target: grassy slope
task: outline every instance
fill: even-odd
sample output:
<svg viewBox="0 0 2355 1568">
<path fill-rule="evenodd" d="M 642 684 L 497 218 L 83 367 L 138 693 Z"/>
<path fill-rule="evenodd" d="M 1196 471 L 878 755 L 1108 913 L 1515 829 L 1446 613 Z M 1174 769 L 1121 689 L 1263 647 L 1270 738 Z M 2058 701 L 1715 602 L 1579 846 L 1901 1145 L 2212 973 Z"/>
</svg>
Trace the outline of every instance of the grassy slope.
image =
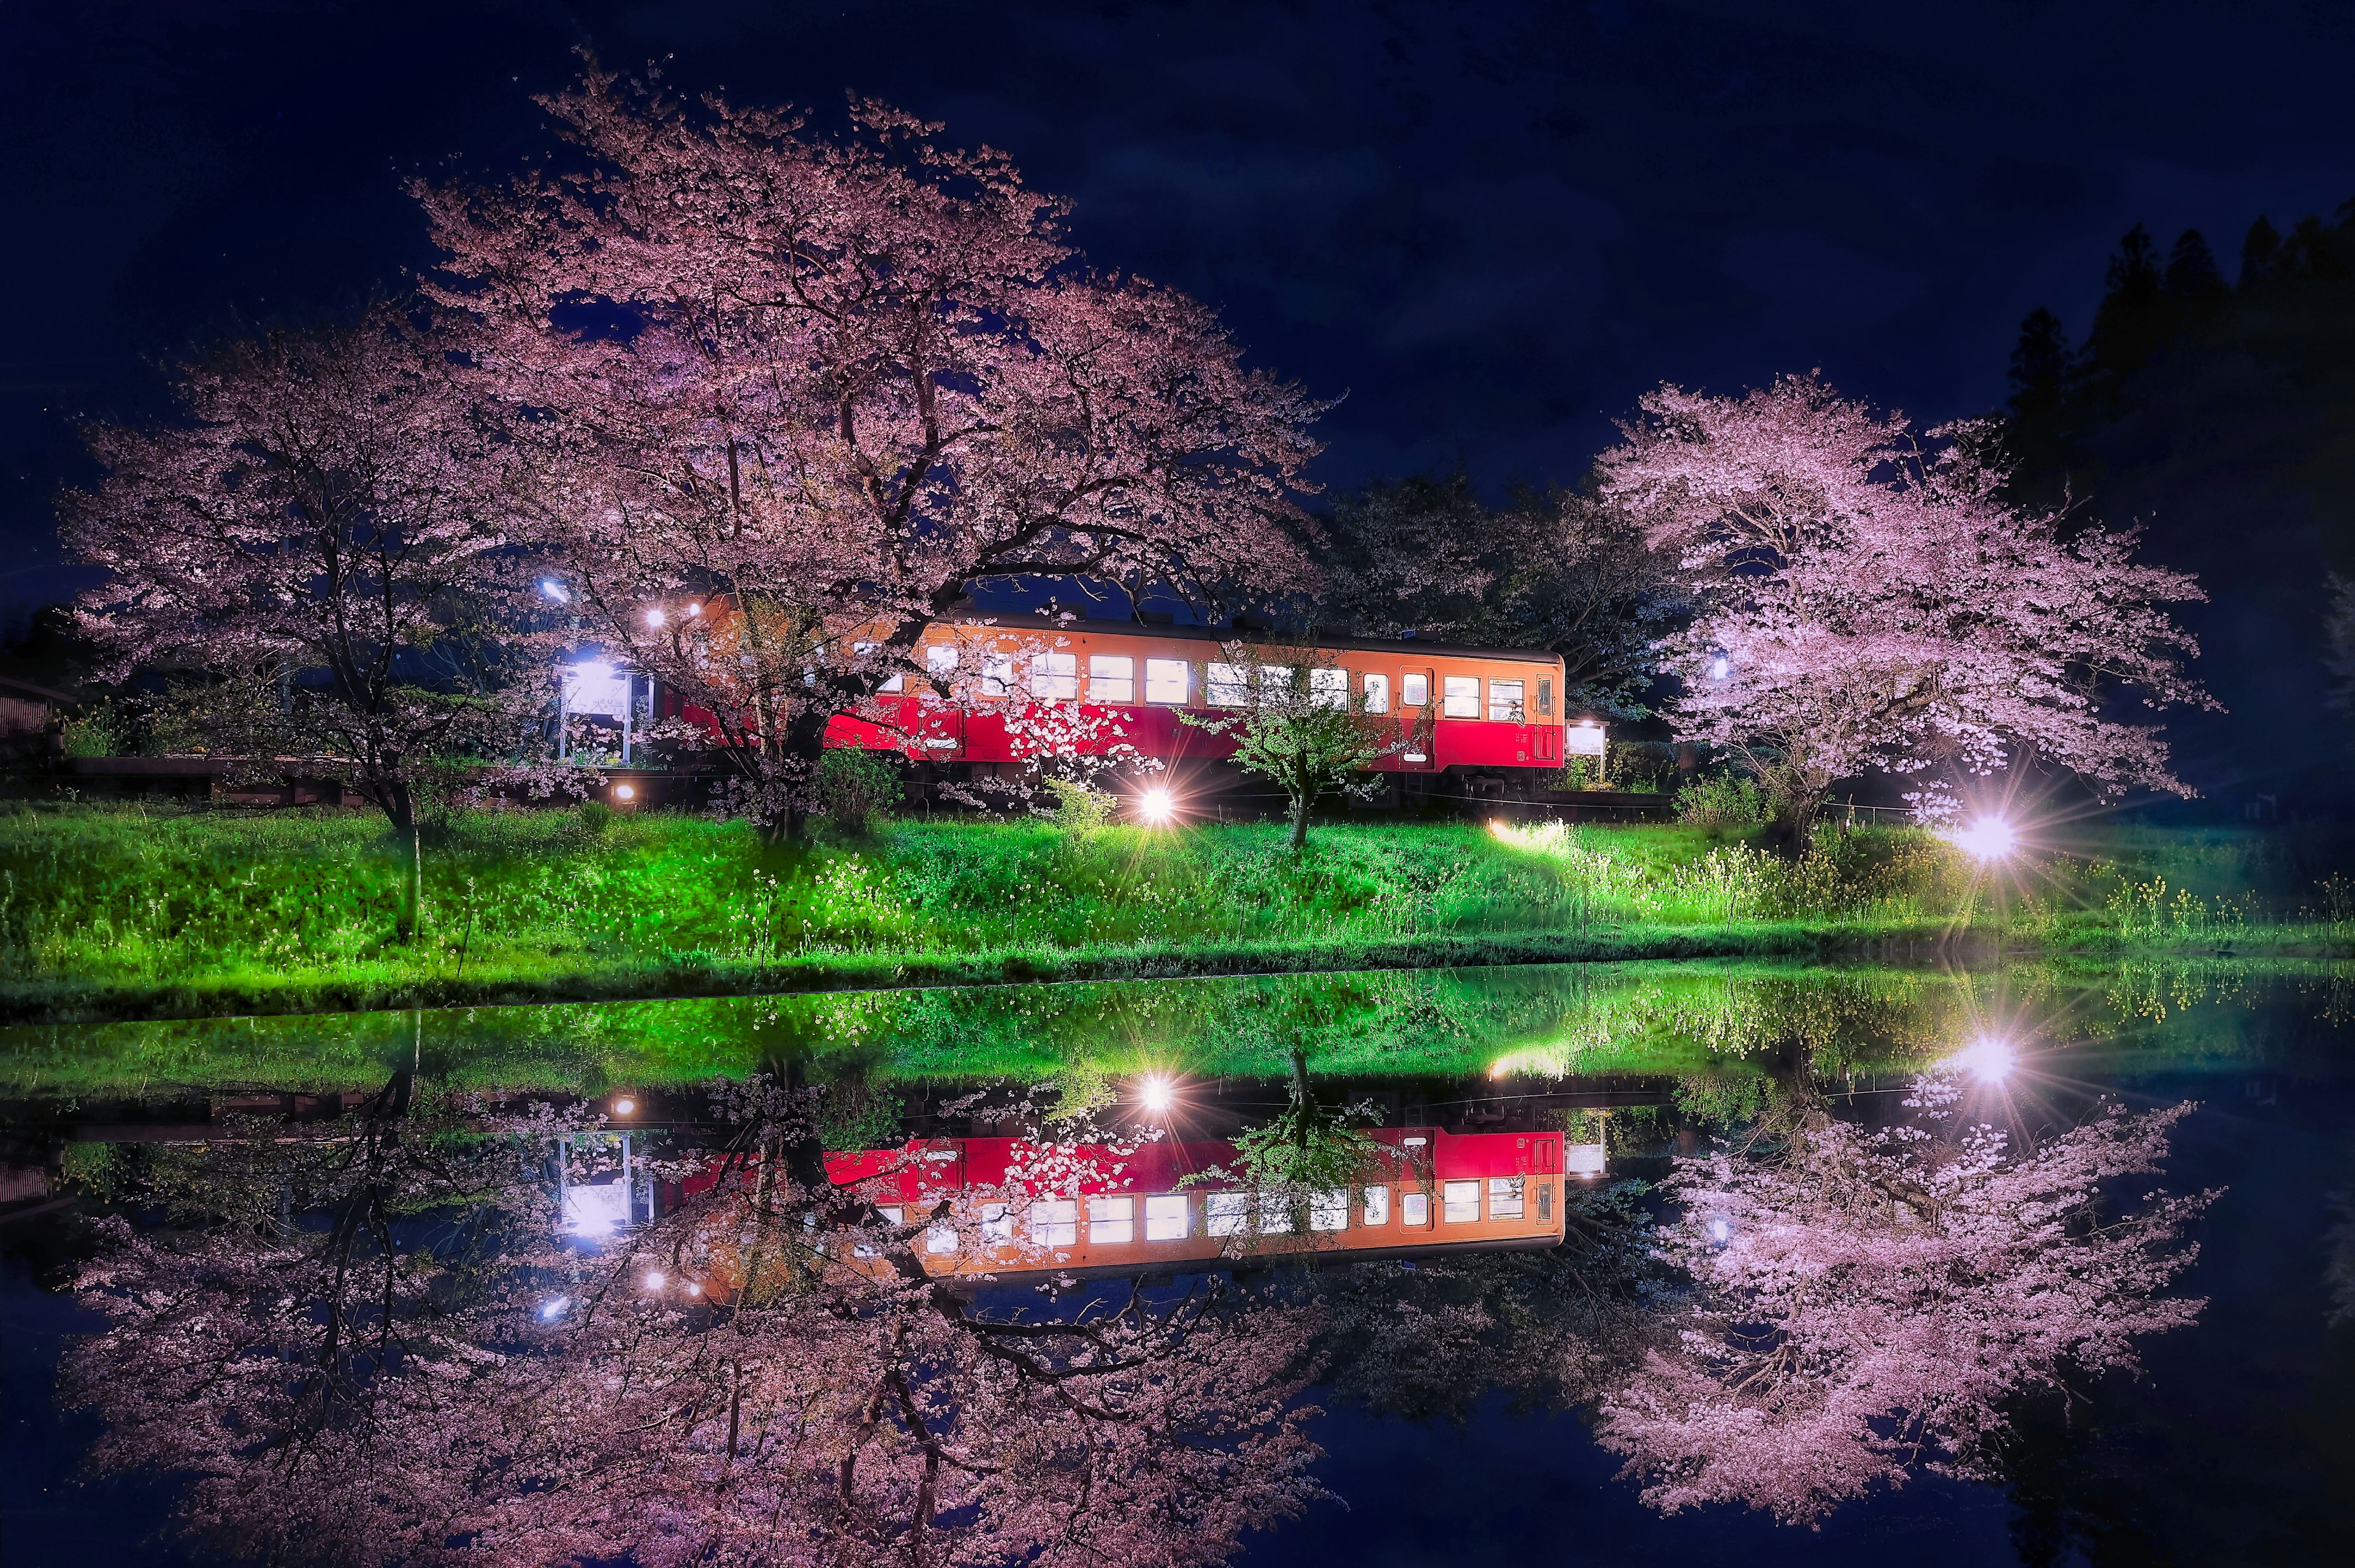
<svg viewBox="0 0 2355 1568">
<path fill-rule="evenodd" d="M 1923 950 L 1955 939 L 2100 951 L 2126 944 L 2328 951 L 2334 927 L 2264 924 L 2266 912 L 2226 897 L 2271 842 L 2243 835 L 2149 835 L 2112 847 L 2125 870 L 2053 860 L 1998 917 L 1945 847 L 1909 831 L 1859 832 L 1796 868 L 1681 827 L 1593 827 L 1498 835 L 1459 824 L 1354 824 L 1320 829 L 1306 857 L 1286 853 L 1277 826 L 1070 834 L 1048 823 L 895 825 L 871 842 L 834 844 L 802 856 L 764 851 L 746 828 L 685 816 L 560 812 L 453 817 L 429 853 L 427 938 L 408 948 L 388 945 L 398 872 L 377 822 L 348 813 L 241 814 L 51 806 L 0 812 L 0 1019 L 187 1016 L 991 982 L 1738 955 L 1802 957 Z M 2172 870 L 2164 896 L 2126 900 L 2122 889 Z"/>
</svg>

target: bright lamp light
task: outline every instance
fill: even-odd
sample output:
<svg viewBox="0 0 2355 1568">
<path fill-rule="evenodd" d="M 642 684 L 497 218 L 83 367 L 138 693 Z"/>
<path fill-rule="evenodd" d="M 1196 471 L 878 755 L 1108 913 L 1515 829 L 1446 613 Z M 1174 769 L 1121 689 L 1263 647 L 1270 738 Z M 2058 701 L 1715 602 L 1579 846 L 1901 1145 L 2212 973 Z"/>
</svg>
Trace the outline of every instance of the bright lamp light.
<svg viewBox="0 0 2355 1568">
<path fill-rule="evenodd" d="M 636 1104 L 634 1098 L 623 1095 L 613 1103 L 613 1113 L 619 1115 L 630 1115 L 636 1110 Z"/>
<path fill-rule="evenodd" d="M 649 627 L 659 628 L 665 625 L 666 621 L 666 613 L 658 607 L 645 612 L 645 621 Z"/>
<path fill-rule="evenodd" d="M 1154 1113 L 1165 1113 L 1172 1107 L 1175 1096 L 1174 1085 L 1166 1078 L 1156 1076 L 1145 1079 L 1140 1088 L 1140 1099 L 1146 1109 Z"/>
<path fill-rule="evenodd" d="M 1140 816 L 1146 823 L 1160 824 L 1168 822 L 1174 815 L 1175 807 L 1174 797 L 1167 789 L 1153 788 L 1144 792 L 1139 800 L 1138 810 Z"/>
<path fill-rule="evenodd" d="M 1965 853 L 1982 862 L 1991 862 L 2009 857 L 2018 848 L 2018 836 L 2015 829 L 2004 819 L 1995 816 L 1981 816 L 1946 834 L 1949 842 Z"/>
<path fill-rule="evenodd" d="M 662 1290 L 666 1283 L 666 1276 L 663 1272 L 656 1270 L 646 1274 L 644 1279 L 644 1287 L 650 1292 Z"/>
<path fill-rule="evenodd" d="M 543 579 L 538 586 L 543 596 L 554 603 L 570 603 L 570 593 L 563 585 L 552 579 Z"/>
</svg>

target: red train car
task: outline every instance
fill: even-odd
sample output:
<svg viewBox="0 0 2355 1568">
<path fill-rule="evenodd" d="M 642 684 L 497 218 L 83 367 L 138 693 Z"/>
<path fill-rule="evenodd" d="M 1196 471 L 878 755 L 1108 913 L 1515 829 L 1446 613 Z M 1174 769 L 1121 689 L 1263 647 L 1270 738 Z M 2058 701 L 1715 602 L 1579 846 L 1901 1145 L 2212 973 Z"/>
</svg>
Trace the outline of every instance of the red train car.
<svg viewBox="0 0 2355 1568">
<path fill-rule="evenodd" d="M 1043 1149 L 1005 1137 L 916 1139 L 901 1147 L 826 1155 L 828 1176 L 839 1187 L 858 1189 L 893 1225 L 922 1226 L 909 1241 L 927 1273 L 936 1277 L 1114 1275 L 1208 1267 L 1227 1261 L 1409 1257 L 1426 1252 L 1540 1248 L 1560 1244 L 1564 1233 L 1565 1157 L 1561 1133 L 1453 1134 L 1430 1126 L 1372 1131 L 1382 1153 L 1355 1184 L 1278 1200 L 1216 1173 L 1231 1168 L 1236 1151 L 1226 1142 L 1160 1140 L 1129 1152 L 1087 1146 Z M 731 1213 L 689 1261 L 698 1294 L 725 1301 L 741 1285 L 740 1226 Z M 856 1247 L 845 1262 L 874 1272 L 888 1265 Z"/>
</svg>

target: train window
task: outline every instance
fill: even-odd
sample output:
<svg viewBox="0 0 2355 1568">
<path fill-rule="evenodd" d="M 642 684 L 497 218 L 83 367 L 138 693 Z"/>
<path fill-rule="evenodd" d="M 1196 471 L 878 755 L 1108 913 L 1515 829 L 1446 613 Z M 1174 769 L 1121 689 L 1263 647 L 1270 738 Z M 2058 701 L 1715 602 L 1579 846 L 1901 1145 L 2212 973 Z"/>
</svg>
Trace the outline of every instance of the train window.
<svg viewBox="0 0 2355 1568">
<path fill-rule="evenodd" d="M 1553 1184 L 1550 1179 L 1540 1183 L 1537 1189 L 1537 1202 L 1538 1217 L 1542 1220 L 1551 1219 Z"/>
<path fill-rule="evenodd" d="M 1208 699 L 1211 705 L 1221 707 L 1243 707 L 1249 702 L 1248 677 L 1242 667 L 1233 664 L 1211 662 L 1207 665 L 1206 682 Z"/>
<path fill-rule="evenodd" d="M 983 656 L 981 694 L 984 698 L 1004 698 L 1011 692 L 1014 682 L 1014 662 L 1011 655 L 989 651 Z"/>
<path fill-rule="evenodd" d="M 1475 1222 L 1480 1219 L 1480 1183 L 1476 1180 L 1449 1180 L 1443 1184 L 1443 1218 L 1448 1223 Z"/>
<path fill-rule="evenodd" d="M 1245 1233 L 1250 1200 L 1248 1193 L 1231 1192 L 1215 1192 L 1207 1195 L 1205 1203 L 1206 1234 L 1216 1237 L 1232 1236 Z"/>
<path fill-rule="evenodd" d="M 981 1236 L 986 1245 L 1005 1245 L 1013 1240 L 1014 1222 L 1005 1203 L 986 1203 L 982 1210 Z"/>
<path fill-rule="evenodd" d="M 1146 699 L 1150 702 L 1183 706 L 1190 699 L 1190 666 L 1185 660 L 1148 658 L 1146 662 Z"/>
<path fill-rule="evenodd" d="M 1401 1224 L 1410 1227 L 1426 1227 L 1430 1221 L 1430 1195 L 1421 1190 L 1402 1194 L 1401 1205 Z"/>
<path fill-rule="evenodd" d="M 1077 1243 L 1077 1204 L 1074 1199 L 1036 1200 L 1030 1208 L 1030 1233 L 1033 1243 L 1050 1246 L 1068 1246 Z"/>
<path fill-rule="evenodd" d="M 1339 1232 L 1347 1230 L 1349 1203 L 1349 1194 L 1347 1188 L 1316 1191 L 1311 1196 L 1309 1206 L 1309 1229 L 1314 1232 Z"/>
<path fill-rule="evenodd" d="M 1520 1219 L 1524 1216 L 1523 1178 L 1517 1177 L 1493 1178 L 1489 1179 L 1489 1218 L 1494 1219 Z"/>
<path fill-rule="evenodd" d="M 1370 713 L 1384 713 L 1389 711 L 1390 681 L 1386 674 L 1368 674 L 1363 677 L 1364 711 Z"/>
<path fill-rule="evenodd" d="M 1090 1227 L 1089 1239 L 1092 1243 L 1127 1243 L 1135 1240 L 1134 1199 L 1126 1196 L 1089 1199 L 1088 1203 Z"/>
<path fill-rule="evenodd" d="M 1268 664 L 1260 667 L 1259 682 L 1263 692 L 1290 693 L 1295 688 L 1295 668 L 1289 666 Z"/>
<path fill-rule="evenodd" d="M 1044 700 L 1072 700 L 1078 697 L 1077 654 L 1048 652 L 1033 655 L 1029 685 L 1032 696 Z"/>
<path fill-rule="evenodd" d="M 1345 709 L 1349 706 L 1348 671 L 1339 668 L 1314 668 L 1309 671 L 1309 695 L 1312 707 L 1324 709 Z"/>
<path fill-rule="evenodd" d="M 1362 1223 L 1368 1227 L 1381 1226 L 1388 1224 L 1391 1193 L 1387 1185 L 1365 1188 L 1363 1197 Z"/>
<path fill-rule="evenodd" d="M 1262 1194 L 1260 1198 L 1259 1232 L 1263 1234 L 1287 1234 L 1296 1231 L 1295 1217 L 1292 1205 L 1269 1194 Z"/>
<path fill-rule="evenodd" d="M 936 676 L 952 675 L 959 667 L 959 649 L 952 645 L 935 645 L 925 647 L 925 665 L 928 673 Z"/>
<path fill-rule="evenodd" d="M 904 1211 L 902 1207 L 895 1205 L 879 1205 L 877 1211 L 887 1223 L 896 1227 L 904 1223 Z"/>
<path fill-rule="evenodd" d="M 926 1250 L 934 1254 L 953 1253 L 958 1249 L 958 1238 L 954 1225 L 945 1222 L 938 1222 L 928 1227 L 925 1233 Z"/>
<path fill-rule="evenodd" d="M 1554 713 L 1552 682 L 1550 677 L 1542 677 L 1536 682 L 1536 712 L 1540 717 L 1550 717 Z"/>
<path fill-rule="evenodd" d="M 1189 1232 L 1188 1200 L 1184 1194 L 1149 1196 L 1146 1201 L 1146 1234 L 1148 1241 L 1181 1240 L 1187 1237 Z"/>
<path fill-rule="evenodd" d="M 1480 683 L 1476 677 L 1445 677 L 1444 680 L 1443 712 L 1446 717 L 1477 719 L 1480 715 Z"/>
<path fill-rule="evenodd" d="M 878 1212 L 888 1224 L 896 1227 L 902 1223 L 902 1210 L 897 1206 L 878 1206 Z M 854 1244 L 853 1253 L 856 1257 L 869 1258 L 879 1255 L 872 1245 L 861 1243 Z"/>
<path fill-rule="evenodd" d="M 1403 707 L 1423 707 L 1429 704 L 1429 676 L 1423 673 L 1407 673 L 1401 678 L 1401 702 Z"/>
<path fill-rule="evenodd" d="M 1127 702 L 1135 701 L 1134 660 L 1129 656 L 1096 655 L 1090 658 L 1089 699 L 1093 702 Z"/>
<path fill-rule="evenodd" d="M 1492 680 L 1488 684 L 1488 719 L 1492 721 L 1518 723 L 1526 720 L 1523 704 L 1524 682 L 1518 680 Z"/>
</svg>

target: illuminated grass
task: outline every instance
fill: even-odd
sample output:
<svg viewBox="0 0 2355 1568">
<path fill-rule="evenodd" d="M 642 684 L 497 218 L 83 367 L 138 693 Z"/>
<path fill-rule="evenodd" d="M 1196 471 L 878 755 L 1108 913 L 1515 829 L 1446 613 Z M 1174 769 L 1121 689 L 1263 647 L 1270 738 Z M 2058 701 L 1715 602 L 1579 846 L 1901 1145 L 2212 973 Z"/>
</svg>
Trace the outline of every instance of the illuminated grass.
<svg viewBox="0 0 2355 1568">
<path fill-rule="evenodd" d="M 1320 828 L 1305 856 L 1288 852 L 1281 825 L 1070 832 L 1045 822 L 892 824 L 870 841 L 833 842 L 799 855 L 766 850 L 745 827 L 683 816 L 557 812 L 453 816 L 429 850 L 423 939 L 407 947 L 389 944 L 399 868 L 377 825 L 357 812 L 160 812 L 83 806 L 0 811 L 0 1019 L 156 1017 L 1163 976 L 1741 955 L 1806 957 L 2019 948 L 2111 951 L 2126 946 L 2227 952 L 2343 952 L 2355 905 L 2299 921 L 2290 901 L 2188 890 L 2216 881 L 2264 840 L 2196 836 L 2125 837 L 2112 859 L 2049 857 L 1999 899 L 1947 845 L 1909 829 L 1838 834 L 1796 865 L 1697 829 L 1662 826 L 1490 830 L 1456 823 L 1354 823 Z"/>
</svg>

